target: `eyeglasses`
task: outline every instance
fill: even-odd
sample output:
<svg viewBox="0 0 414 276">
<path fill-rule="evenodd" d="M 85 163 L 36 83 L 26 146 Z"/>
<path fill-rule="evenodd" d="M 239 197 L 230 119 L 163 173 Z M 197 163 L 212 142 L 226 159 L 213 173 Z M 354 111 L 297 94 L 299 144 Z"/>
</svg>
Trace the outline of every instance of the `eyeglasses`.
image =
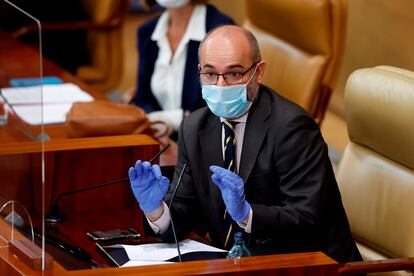
<svg viewBox="0 0 414 276">
<path fill-rule="evenodd" d="M 204 84 L 212 85 L 216 85 L 220 76 L 224 76 L 223 77 L 225 81 L 228 85 L 233 85 L 242 84 L 244 75 L 248 73 L 251 69 L 255 67 L 258 63 L 253 63 L 246 71 L 242 72 L 230 72 L 221 74 L 217 73 L 209 72 L 201 72 L 199 73 L 201 82 Z"/>
</svg>

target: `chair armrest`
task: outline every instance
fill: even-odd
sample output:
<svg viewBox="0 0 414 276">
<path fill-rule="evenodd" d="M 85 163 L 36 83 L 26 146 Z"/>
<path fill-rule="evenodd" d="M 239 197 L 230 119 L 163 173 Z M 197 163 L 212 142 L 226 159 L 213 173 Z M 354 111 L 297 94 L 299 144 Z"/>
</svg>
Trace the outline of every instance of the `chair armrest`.
<svg viewBox="0 0 414 276">
<path fill-rule="evenodd" d="M 414 257 L 412 258 L 403 258 L 382 260 L 374 261 L 370 261 L 352 262 L 346 263 L 341 267 L 339 269 L 339 275 L 351 275 L 368 273 L 379 272 L 394 271 L 403 270 L 407 270 L 414 271 Z"/>
</svg>

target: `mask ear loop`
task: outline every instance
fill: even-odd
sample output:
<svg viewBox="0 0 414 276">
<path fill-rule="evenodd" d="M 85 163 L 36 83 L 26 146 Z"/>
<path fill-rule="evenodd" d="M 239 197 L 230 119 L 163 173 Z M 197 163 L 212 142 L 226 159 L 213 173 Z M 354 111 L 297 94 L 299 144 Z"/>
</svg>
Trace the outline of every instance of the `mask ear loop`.
<svg viewBox="0 0 414 276">
<path fill-rule="evenodd" d="M 262 63 L 262 61 L 261 61 L 257 63 L 256 66 L 252 75 L 246 84 L 246 87 L 249 83 L 253 78 L 256 73 L 258 65 Z M 251 102 L 254 102 L 255 99 L 259 89 L 258 88 L 256 92 L 253 96 L 251 100 Z M 246 96 L 247 98 L 247 95 Z"/>
</svg>

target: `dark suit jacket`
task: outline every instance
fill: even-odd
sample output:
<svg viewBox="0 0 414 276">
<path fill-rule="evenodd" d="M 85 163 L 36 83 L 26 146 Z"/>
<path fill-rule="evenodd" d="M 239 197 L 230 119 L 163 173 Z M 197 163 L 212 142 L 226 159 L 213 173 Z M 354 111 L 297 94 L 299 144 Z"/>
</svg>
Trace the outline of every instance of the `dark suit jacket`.
<svg viewBox="0 0 414 276">
<path fill-rule="evenodd" d="M 147 112 L 161 110 L 160 104 L 154 96 L 150 85 L 153 72 L 159 49 L 156 42 L 151 40 L 151 36 L 158 22 L 159 16 L 144 23 L 140 28 L 138 32 L 138 48 L 139 56 L 138 79 L 138 83 L 135 101 L 136 105 L 140 106 Z M 187 55 L 184 75 L 182 99 L 181 107 L 186 111 L 193 111 L 206 105 L 201 95 L 201 87 L 199 82 L 198 69 L 198 49 L 200 42 L 191 40 L 188 45 Z M 233 20 L 223 14 L 211 5 L 207 5 L 206 19 L 206 23 L 205 27 L 207 32 L 217 26 L 224 24 L 233 24 Z"/>
<path fill-rule="evenodd" d="M 239 175 L 245 180 L 245 195 L 253 210 L 252 230 L 248 243 L 249 249 L 262 248 L 267 253 L 278 253 L 316 251 L 322 251 L 341 263 L 361 258 L 351 234 L 331 164 L 328 155 L 328 151 L 317 124 L 303 109 L 283 98 L 265 86 L 260 86 L 258 99 L 251 108 L 247 119 L 240 164 Z M 175 198 L 171 210 L 178 235 L 182 239 L 196 223 L 203 223 L 207 227 L 214 246 L 222 247 L 226 233 L 223 223 L 223 216 L 225 208 L 220 191 L 212 181 L 209 165 L 223 165 L 221 121 L 205 107 L 194 112 L 183 121 L 179 131 L 179 155 L 172 187 L 166 198 L 167 203 L 184 163 L 188 164 Z M 167 241 L 172 241 L 171 226 L 161 238 Z"/>
</svg>

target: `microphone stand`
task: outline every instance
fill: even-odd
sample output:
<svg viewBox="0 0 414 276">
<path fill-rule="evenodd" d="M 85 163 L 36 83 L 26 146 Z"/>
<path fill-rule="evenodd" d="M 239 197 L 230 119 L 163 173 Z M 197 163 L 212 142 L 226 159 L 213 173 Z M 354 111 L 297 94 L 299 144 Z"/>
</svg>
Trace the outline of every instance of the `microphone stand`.
<svg viewBox="0 0 414 276">
<path fill-rule="evenodd" d="M 174 199 L 176 193 L 181 182 L 182 178 L 182 177 L 187 166 L 187 163 L 185 163 L 180 173 L 177 183 L 171 197 L 171 199 L 168 207 L 170 212 L 170 216 L 171 224 L 173 232 L 174 239 L 176 244 L 178 254 L 179 262 L 182 262 L 180 247 L 178 242 L 175 230 L 175 228 L 172 216 L 171 209 L 172 203 Z"/>
<path fill-rule="evenodd" d="M 57 196 L 53 202 L 50 213 L 45 218 L 46 222 L 51 223 L 58 223 L 63 221 L 66 219 L 65 216 L 61 215 L 59 211 L 59 202 L 62 198 L 72 194 L 85 192 L 91 190 L 100 188 L 108 186 L 115 184 L 129 181 L 129 177 L 124 178 L 110 181 L 105 183 L 96 185 L 75 190 L 62 193 Z M 164 147 L 152 157 L 149 161 L 151 163 L 155 161 L 164 151 L 170 147 L 170 144 L 168 144 Z"/>
<path fill-rule="evenodd" d="M 72 194 L 84 192 L 95 189 L 108 186 L 119 183 L 125 182 L 129 180 L 129 177 L 125 178 L 124 178 L 107 182 L 108 183 L 100 184 L 96 185 L 76 190 L 65 192 L 58 195 L 54 201 L 52 207 L 51 206 L 51 211 L 45 218 L 46 222 L 51 223 L 57 223 L 66 220 L 65 216 L 60 214 L 58 204 L 61 198 Z"/>
</svg>

